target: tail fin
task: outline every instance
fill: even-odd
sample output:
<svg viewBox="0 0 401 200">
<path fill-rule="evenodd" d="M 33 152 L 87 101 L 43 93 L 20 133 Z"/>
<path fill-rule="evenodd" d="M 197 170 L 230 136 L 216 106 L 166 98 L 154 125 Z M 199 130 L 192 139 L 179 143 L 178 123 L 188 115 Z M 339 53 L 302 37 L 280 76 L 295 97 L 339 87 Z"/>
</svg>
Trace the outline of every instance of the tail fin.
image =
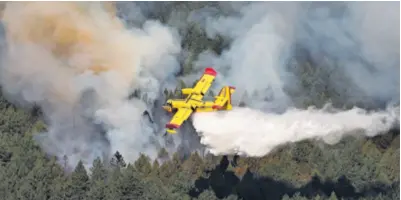
<svg viewBox="0 0 401 200">
<path fill-rule="evenodd" d="M 214 104 L 213 109 L 217 109 L 230 110 L 232 109 L 231 96 L 235 91 L 235 87 L 231 86 L 226 86 L 222 88 L 219 93 L 218 96 L 215 96 L 215 102 L 214 100 L 215 106 Z"/>
</svg>

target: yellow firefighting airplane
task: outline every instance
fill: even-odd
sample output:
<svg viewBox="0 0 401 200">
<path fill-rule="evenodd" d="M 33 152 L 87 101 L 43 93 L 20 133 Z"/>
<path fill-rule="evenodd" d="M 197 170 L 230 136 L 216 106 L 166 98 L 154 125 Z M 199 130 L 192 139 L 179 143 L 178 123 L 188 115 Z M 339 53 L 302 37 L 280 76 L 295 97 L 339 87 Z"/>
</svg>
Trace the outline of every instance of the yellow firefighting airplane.
<svg viewBox="0 0 401 200">
<path fill-rule="evenodd" d="M 166 103 L 163 107 L 166 111 L 171 113 L 175 113 L 173 117 L 170 122 L 166 124 L 166 133 L 174 134 L 184 121 L 188 119 L 193 112 L 210 112 L 222 110 L 232 110 L 231 98 L 231 94 L 235 91 L 235 87 L 229 86 L 225 86 L 221 89 L 219 94 L 216 96 L 214 101 L 202 101 L 205 94 L 209 89 L 214 81 L 215 77 L 218 73 L 212 68 L 206 68 L 202 76 L 193 88 L 183 88 L 181 91 L 183 95 L 187 95 L 186 99 L 168 99 Z"/>
</svg>

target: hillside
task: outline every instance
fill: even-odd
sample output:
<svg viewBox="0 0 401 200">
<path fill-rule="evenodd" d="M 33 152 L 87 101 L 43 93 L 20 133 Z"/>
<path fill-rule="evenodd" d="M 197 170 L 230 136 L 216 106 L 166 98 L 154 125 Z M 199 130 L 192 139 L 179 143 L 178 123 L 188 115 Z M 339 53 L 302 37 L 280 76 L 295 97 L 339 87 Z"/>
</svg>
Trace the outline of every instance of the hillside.
<svg viewBox="0 0 401 200">
<path fill-rule="evenodd" d="M 241 3 L 207 2 L 153 2 L 77 3 L 16 2 L 1 4 L 2 16 L 0 82 L 0 196 L 4 199 L 164 199 L 168 200 L 191 199 L 245 199 L 399 199 L 400 184 L 399 87 L 399 21 L 399 10 L 392 2 L 384 3 L 273 3 L 245 2 Z M 182 97 L 180 89 L 193 85 L 206 66 L 212 66 L 220 73 L 206 98 L 211 98 L 223 85 L 236 85 L 237 91 L 233 97 L 234 111 L 224 113 L 196 114 L 184 124 L 178 134 L 163 137 L 163 126 L 171 117 L 160 108 L 166 99 Z"/>
<path fill-rule="evenodd" d="M 1 146 L 1 179 L 0 194 L 6 199 L 107 199 L 223 199 L 267 199 L 301 199 L 305 198 L 326 199 L 399 199 L 399 130 L 392 130 L 386 134 L 371 138 L 356 138 L 352 136 L 345 138 L 339 143 L 333 146 L 306 141 L 284 146 L 264 157 L 253 158 L 226 156 L 200 155 L 196 152 L 190 155 L 170 154 L 161 150 L 157 160 L 152 160 L 143 155 L 134 163 L 127 166 L 123 158 L 118 156 L 109 161 L 95 160 L 90 171 L 86 171 L 82 163 L 78 164 L 71 174 L 64 174 L 63 166 L 58 163 L 54 157 L 47 156 L 33 140 L 32 135 L 43 129 L 45 124 L 32 114 L 16 108 L 2 98 L 0 106 L 2 115 L 0 120 Z M 237 166 L 231 166 L 234 158 Z"/>
</svg>

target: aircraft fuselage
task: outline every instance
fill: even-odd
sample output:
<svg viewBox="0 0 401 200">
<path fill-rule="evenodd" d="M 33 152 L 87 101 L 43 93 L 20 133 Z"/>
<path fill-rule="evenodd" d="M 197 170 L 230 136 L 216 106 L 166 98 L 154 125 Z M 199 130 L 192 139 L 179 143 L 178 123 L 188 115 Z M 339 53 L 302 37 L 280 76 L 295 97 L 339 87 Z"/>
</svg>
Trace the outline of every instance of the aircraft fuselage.
<svg viewBox="0 0 401 200">
<path fill-rule="evenodd" d="M 202 101 L 203 97 L 202 95 L 192 94 L 185 99 L 169 99 L 166 104 L 166 105 L 162 107 L 167 111 L 169 112 L 173 112 L 178 109 L 181 108 L 189 108 L 193 110 L 195 112 L 203 112 L 214 111 L 216 110 L 212 108 L 215 102 L 211 101 Z"/>
</svg>

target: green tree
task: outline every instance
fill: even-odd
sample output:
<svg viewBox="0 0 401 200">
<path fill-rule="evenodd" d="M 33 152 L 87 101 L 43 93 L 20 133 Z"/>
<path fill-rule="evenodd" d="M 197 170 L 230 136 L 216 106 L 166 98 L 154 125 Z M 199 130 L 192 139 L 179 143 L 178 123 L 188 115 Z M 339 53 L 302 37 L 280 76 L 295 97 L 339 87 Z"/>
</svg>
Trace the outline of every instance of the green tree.
<svg viewBox="0 0 401 200">
<path fill-rule="evenodd" d="M 122 199 L 122 196 L 120 191 L 120 187 L 119 185 L 121 181 L 122 176 L 121 169 L 118 165 L 116 167 L 112 168 L 111 169 L 108 181 L 107 182 L 106 199 L 113 199 L 117 200 Z"/>
<path fill-rule="evenodd" d="M 152 171 L 152 167 L 150 162 L 150 158 L 143 154 L 140 154 L 140 157 L 136 160 L 134 164 L 136 169 L 145 176 L 148 176 Z"/>
<path fill-rule="evenodd" d="M 158 161 L 156 160 L 158 159 L 155 159 L 152 165 L 152 175 L 157 176 L 159 175 L 160 165 Z"/>
<path fill-rule="evenodd" d="M 125 161 L 123 157 L 119 152 L 120 151 L 116 151 L 116 152 L 112 158 L 110 162 L 111 166 L 114 167 L 125 167 L 126 165 Z"/>
<path fill-rule="evenodd" d="M 313 200 L 323 200 L 323 196 L 322 198 L 318 193 L 317 195 L 313 197 Z"/>
<path fill-rule="evenodd" d="M 93 163 L 93 167 L 91 169 L 90 188 L 88 194 L 88 199 L 99 200 L 107 199 L 106 198 L 107 185 L 106 183 L 108 172 L 107 170 L 104 166 L 100 158 L 99 157 L 95 159 Z"/>
<path fill-rule="evenodd" d="M 302 195 L 298 192 L 296 193 L 289 199 L 294 200 L 308 200 L 308 198 L 301 196 Z"/>
<path fill-rule="evenodd" d="M 204 190 L 198 197 L 197 199 L 200 200 L 218 200 L 218 199 L 215 195 L 215 194 L 212 190 L 208 189 L 209 190 Z"/>
<path fill-rule="evenodd" d="M 35 123 L 36 119 L 21 109 L 19 109 L 9 103 L 3 99 L 2 95 L 0 93 L 0 114 L 1 112 L 0 119 L 0 131 L 5 133 L 20 134 L 22 135 L 28 132 L 32 129 L 34 123 Z"/>
<path fill-rule="evenodd" d="M 72 173 L 70 177 L 70 181 L 68 183 L 68 196 L 72 199 L 77 200 L 86 199 L 87 197 L 87 191 L 89 191 L 89 178 L 87 174 L 87 172 L 84 166 L 82 161 L 79 161 L 77 165 Z"/>
<path fill-rule="evenodd" d="M 338 200 L 338 199 L 334 191 L 333 191 L 328 199 L 331 200 Z"/>
<path fill-rule="evenodd" d="M 121 199 L 141 199 L 144 195 L 144 188 L 142 183 L 140 180 L 138 172 L 135 169 L 131 164 L 128 164 L 127 168 L 123 171 L 122 177 L 118 183 L 118 191 L 120 195 Z"/>
<path fill-rule="evenodd" d="M 17 186 L 17 191 L 16 195 L 18 199 L 27 200 L 32 200 L 36 199 L 35 194 L 35 189 L 33 185 L 31 184 L 36 181 L 29 178 L 25 178 L 21 185 Z M 39 179 L 37 184 L 42 185 L 41 181 Z"/>
<path fill-rule="evenodd" d="M 174 174 L 174 175 L 170 177 L 169 182 L 171 190 L 170 189 L 171 193 L 176 194 L 188 194 L 189 192 L 193 187 L 193 183 L 190 177 L 186 175 L 187 174 L 180 172 L 178 172 Z"/>
<path fill-rule="evenodd" d="M 178 153 L 174 153 L 173 156 L 172 160 L 165 161 L 161 166 L 160 169 L 160 175 L 162 178 L 167 180 L 176 173 L 180 171 L 181 167 L 181 161 L 179 157 Z"/>
<path fill-rule="evenodd" d="M 68 191 L 67 191 L 69 184 L 69 180 L 67 176 L 65 175 L 63 170 L 60 165 L 56 162 L 55 157 L 52 162 L 48 165 L 51 167 L 52 174 L 52 183 L 50 189 L 50 196 L 49 200 L 62 200 L 67 199 L 68 195 Z"/>
<path fill-rule="evenodd" d="M 158 159 L 162 159 L 160 160 L 164 161 L 166 160 L 169 159 L 169 155 L 166 149 L 165 148 L 161 148 L 159 152 L 158 153 Z"/>
<path fill-rule="evenodd" d="M 19 199 L 32 199 L 32 200 L 36 199 L 40 200 L 41 199 L 45 199 L 49 196 L 56 195 L 53 191 L 53 187 L 57 186 L 57 180 L 62 177 L 64 173 L 56 161 L 57 160 L 53 157 L 47 161 L 44 157 L 39 157 L 35 162 L 34 168 L 30 171 L 28 175 L 22 179 L 22 184 L 17 194 L 20 195 Z"/>
<path fill-rule="evenodd" d="M 202 159 L 197 152 L 195 152 L 191 154 L 191 155 L 183 164 L 183 171 L 193 178 L 200 177 L 198 176 L 202 175 L 204 169 L 204 165 Z"/>
<path fill-rule="evenodd" d="M 102 161 L 98 156 L 93 162 L 93 164 L 90 170 L 91 172 L 91 183 L 93 183 L 97 181 L 105 181 L 107 177 L 107 172 L 108 172 L 104 165 Z"/>
</svg>

